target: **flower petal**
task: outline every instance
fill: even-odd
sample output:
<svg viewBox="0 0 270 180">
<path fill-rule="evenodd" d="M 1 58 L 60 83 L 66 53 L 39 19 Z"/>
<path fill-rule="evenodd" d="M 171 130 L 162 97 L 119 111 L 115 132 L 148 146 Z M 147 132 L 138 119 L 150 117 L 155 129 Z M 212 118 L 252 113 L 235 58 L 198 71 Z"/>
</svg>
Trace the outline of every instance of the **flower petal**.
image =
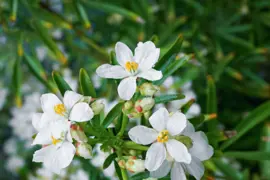
<svg viewBox="0 0 270 180">
<path fill-rule="evenodd" d="M 144 43 L 141 43 L 140 41 L 135 49 L 135 54 L 134 56 L 135 60 L 139 65 L 139 69 L 144 70 L 148 70 L 152 68 L 158 60 L 160 53 L 160 49 L 155 47 L 155 45 L 153 42 L 149 41 L 148 41 Z"/>
<path fill-rule="evenodd" d="M 50 157 L 52 154 L 53 153 L 56 151 L 56 146 L 52 145 L 50 145 L 45 147 L 44 147 L 39 150 L 35 151 L 34 155 L 33 156 L 33 162 L 44 162 L 46 158 L 47 159 L 50 158 Z"/>
<path fill-rule="evenodd" d="M 193 125 L 188 121 L 187 120 L 187 124 L 185 128 L 182 132 L 181 134 L 188 136 L 189 136 L 195 132 L 195 129 Z"/>
<path fill-rule="evenodd" d="M 180 133 L 185 129 L 187 122 L 186 116 L 183 113 L 179 112 L 175 112 L 174 114 L 170 116 L 168 121 L 167 122 L 167 130 L 169 131 L 170 135 L 174 136 L 179 134 Z"/>
<path fill-rule="evenodd" d="M 77 122 L 81 122 L 88 121 L 92 119 L 94 115 L 93 111 L 88 104 L 84 102 L 80 102 L 80 103 L 75 104 L 73 108 L 72 108 L 69 116 L 69 120 Z"/>
<path fill-rule="evenodd" d="M 167 120 L 169 116 L 169 114 L 166 108 L 160 108 L 155 112 L 153 113 L 149 119 L 149 121 L 152 127 L 156 130 L 160 132 L 161 131 L 165 129 L 166 127 Z"/>
<path fill-rule="evenodd" d="M 171 180 L 186 180 L 186 176 L 183 168 L 181 164 L 182 163 L 179 163 L 175 162 L 171 171 Z"/>
<path fill-rule="evenodd" d="M 164 162 L 162 164 L 157 170 L 153 171 L 150 172 L 150 176 L 154 178 L 161 178 L 167 175 L 169 172 L 172 166 L 172 162 L 170 162 L 166 160 L 164 160 Z"/>
<path fill-rule="evenodd" d="M 140 78 L 146 79 L 150 81 L 153 81 L 160 80 L 162 77 L 163 76 L 161 71 L 156 70 L 151 68 L 151 69 L 144 71 L 138 74 L 137 77 L 142 77 Z"/>
<path fill-rule="evenodd" d="M 101 77 L 106 78 L 121 79 L 127 77 L 129 74 L 124 68 L 118 65 L 102 64 L 104 65 L 99 66 L 96 70 L 97 75 Z"/>
<path fill-rule="evenodd" d="M 54 106 L 58 104 L 62 104 L 62 103 L 56 95 L 51 93 L 46 93 L 48 94 L 43 94 L 40 99 L 41 99 L 41 105 L 43 112 L 45 112 L 55 114 L 54 107 Z"/>
<path fill-rule="evenodd" d="M 146 154 L 145 164 L 145 168 L 149 170 L 150 171 L 154 171 L 158 169 L 162 164 L 166 158 L 166 150 L 163 143 L 153 143 L 148 150 Z"/>
<path fill-rule="evenodd" d="M 40 125 L 40 121 L 43 114 L 44 113 L 34 113 L 32 117 L 32 124 L 34 128 L 38 131 L 40 131 L 42 129 Z"/>
<path fill-rule="evenodd" d="M 71 163 L 76 151 L 76 150 L 73 144 L 69 142 L 64 142 L 61 146 L 61 147 L 56 150 L 56 151 L 51 155 L 52 156 L 44 161 L 44 165 L 52 171 L 58 174 L 59 174 L 61 169 L 65 168 Z"/>
<path fill-rule="evenodd" d="M 63 100 L 65 108 L 68 110 L 69 110 L 78 102 L 83 98 L 83 95 L 81 95 L 75 92 L 71 91 L 66 91 L 64 95 L 64 96 Z"/>
<path fill-rule="evenodd" d="M 138 144 L 147 145 L 155 141 L 158 135 L 158 134 L 155 130 L 144 126 L 138 125 L 129 130 L 128 134 L 131 140 L 137 143 Z"/>
<path fill-rule="evenodd" d="M 70 123 L 67 121 L 56 121 L 52 123 L 51 122 L 49 128 L 47 129 L 50 129 L 50 137 L 52 136 L 56 139 L 61 139 L 66 137 L 66 135 L 68 132 L 70 128 Z"/>
<path fill-rule="evenodd" d="M 51 131 L 50 128 L 44 127 L 46 128 L 44 128 L 41 130 L 40 131 L 36 136 L 32 144 L 32 145 L 36 145 L 38 144 L 43 145 L 47 145 L 52 143 L 51 135 Z"/>
<path fill-rule="evenodd" d="M 200 160 L 198 158 L 194 157 L 192 157 L 192 160 L 190 164 L 187 164 L 183 165 L 187 168 L 186 169 L 190 175 L 194 176 L 197 179 L 195 180 L 200 180 L 204 174 L 204 167 Z"/>
<path fill-rule="evenodd" d="M 209 159 L 213 154 L 214 152 L 213 147 L 208 144 L 208 140 L 204 132 L 198 131 L 200 132 L 196 132 L 191 135 L 190 136 L 190 137 L 193 141 L 193 145 L 189 150 L 192 155 L 196 157 L 202 161 Z"/>
<path fill-rule="evenodd" d="M 127 45 L 121 42 L 117 42 L 115 47 L 116 57 L 119 64 L 123 67 L 125 67 L 125 63 L 128 61 L 133 61 L 133 54 L 132 52 Z"/>
<path fill-rule="evenodd" d="M 134 94 L 136 90 L 136 77 L 129 77 L 124 79 L 120 82 L 120 83 L 118 87 L 118 93 L 121 99 L 126 100 L 130 100 Z"/>
<path fill-rule="evenodd" d="M 176 160 L 174 161 L 186 163 L 189 164 L 191 161 L 191 156 L 188 151 L 188 150 L 184 144 L 176 140 L 172 139 L 170 139 L 167 143 L 166 141 L 166 146 L 168 153 Z"/>
</svg>

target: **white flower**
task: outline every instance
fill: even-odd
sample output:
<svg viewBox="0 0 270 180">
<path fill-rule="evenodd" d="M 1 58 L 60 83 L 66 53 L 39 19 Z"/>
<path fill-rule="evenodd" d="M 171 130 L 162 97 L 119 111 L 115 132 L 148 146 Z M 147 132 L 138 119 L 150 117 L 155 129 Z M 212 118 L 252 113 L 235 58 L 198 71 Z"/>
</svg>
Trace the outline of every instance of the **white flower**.
<svg viewBox="0 0 270 180">
<path fill-rule="evenodd" d="M 94 115 L 94 114 L 88 103 L 82 101 L 86 98 L 83 96 L 72 91 L 66 91 L 64 95 L 63 102 L 60 101 L 56 95 L 51 93 L 41 95 L 41 106 L 44 113 L 42 114 L 36 114 L 37 120 L 41 119 L 40 120 L 45 123 L 51 120 L 68 120 L 72 121 L 79 122 L 89 121 Z M 33 123 L 36 123 L 38 121 L 33 120 Z M 42 125 L 42 123 L 39 124 Z"/>
<path fill-rule="evenodd" d="M 187 147 L 182 143 L 174 139 L 174 136 L 179 135 L 183 131 L 186 126 L 187 121 L 185 115 L 179 112 L 176 112 L 170 115 L 165 108 L 161 108 L 154 113 L 149 119 L 150 123 L 154 129 L 143 126 L 137 126 L 131 129 L 128 134 L 131 140 L 139 144 L 146 145 L 153 143 L 148 150 L 146 154 L 145 167 L 150 171 L 154 171 L 158 169 L 162 164 L 165 161 L 167 153 L 172 157 L 173 157 L 175 161 L 180 162 L 184 162 L 188 164 L 191 162 L 191 156 L 188 151 Z"/>
<path fill-rule="evenodd" d="M 88 180 L 89 179 L 89 175 L 84 170 L 80 169 L 75 172 L 77 173 L 75 173 L 70 176 L 70 180 Z"/>
<path fill-rule="evenodd" d="M 23 167 L 25 163 L 24 164 L 24 160 L 20 157 L 16 155 L 14 155 L 8 158 L 6 163 L 5 164 L 7 170 L 15 174 L 17 174 L 20 169 L 21 168 Z"/>
<path fill-rule="evenodd" d="M 183 135 L 188 136 L 192 139 L 192 147 L 188 150 L 191 155 L 192 159 L 190 164 L 182 163 L 171 160 L 173 159 L 167 158 L 163 163 L 156 171 L 152 171 L 151 173 L 151 177 L 160 178 L 166 176 L 169 172 L 171 169 L 171 179 L 174 180 L 185 180 L 186 178 L 185 171 L 187 171 L 190 175 L 194 176 L 197 180 L 201 179 L 204 173 L 204 167 L 201 161 L 203 161 L 209 159 L 213 154 L 213 147 L 208 144 L 208 140 L 205 134 L 201 131 L 195 132 L 194 128 L 192 124 L 188 122 L 187 126 L 182 133 Z"/>
<path fill-rule="evenodd" d="M 135 53 L 134 57 L 132 52 L 124 43 L 120 42 L 117 43 L 115 48 L 116 56 L 119 65 L 115 65 L 105 64 L 98 67 L 96 71 L 97 75 L 104 78 L 123 79 L 120 83 L 118 87 L 118 93 L 121 99 L 130 100 L 134 94 L 136 90 L 137 85 L 136 84 L 136 79 L 139 77 L 150 81 L 154 81 L 158 80 L 162 78 L 162 72 L 156 70 L 152 68 L 158 60 L 160 52 L 160 49 L 155 47 L 154 43 L 150 41 L 144 42 L 146 43 L 139 42 L 135 49 Z"/>
<path fill-rule="evenodd" d="M 39 132 L 35 138 L 33 144 L 34 145 L 39 144 L 44 146 L 41 149 L 36 151 L 33 156 L 33 161 L 36 162 L 43 162 L 45 167 L 55 173 L 60 174 L 61 170 L 62 169 L 67 167 L 71 162 L 73 158 L 76 151 L 75 147 L 72 143 L 72 139 L 69 132 L 70 124 L 68 121 L 52 121 L 46 126 L 45 126 L 41 129 L 39 129 L 40 126 L 35 126 L 38 127 L 38 128 Z"/>
</svg>

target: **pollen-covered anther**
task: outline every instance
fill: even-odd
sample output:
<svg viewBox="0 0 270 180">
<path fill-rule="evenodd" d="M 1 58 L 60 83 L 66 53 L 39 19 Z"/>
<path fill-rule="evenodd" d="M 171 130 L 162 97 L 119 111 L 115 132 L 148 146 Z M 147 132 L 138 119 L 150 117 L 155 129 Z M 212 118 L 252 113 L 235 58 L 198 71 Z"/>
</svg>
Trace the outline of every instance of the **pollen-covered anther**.
<svg viewBox="0 0 270 180">
<path fill-rule="evenodd" d="M 134 62 L 132 62 L 128 61 L 127 63 L 126 61 L 125 67 L 127 71 L 132 72 L 136 72 L 138 68 L 138 63 Z"/>
<path fill-rule="evenodd" d="M 54 109 L 55 113 L 60 114 L 58 115 L 64 116 L 64 114 L 66 111 L 64 104 L 58 104 L 54 106 Z"/>
<path fill-rule="evenodd" d="M 164 130 L 160 132 L 157 138 L 157 141 L 163 143 L 167 142 L 169 138 L 169 134 L 168 130 Z"/>
<path fill-rule="evenodd" d="M 58 139 L 55 139 L 52 135 L 51 137 L 53 146 L 54 145 L 55 145 L 60 142 L 62 141 Z"/>
</svg>

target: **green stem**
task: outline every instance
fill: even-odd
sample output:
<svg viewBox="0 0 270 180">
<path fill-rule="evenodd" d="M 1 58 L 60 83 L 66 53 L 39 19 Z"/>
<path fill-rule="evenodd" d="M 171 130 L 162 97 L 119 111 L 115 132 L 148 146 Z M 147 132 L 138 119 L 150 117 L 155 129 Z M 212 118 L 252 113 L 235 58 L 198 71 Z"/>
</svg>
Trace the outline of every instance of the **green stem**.
<svg viewBox="0 0 270 180">
<path fill-rule="evenodd" d="M 121 169 L 121 173 L 123 180 L 128 180 L 129 179 L 127 173 L 125 169 L 119 168 Z"/>
<path fill-rule="evenodd" d="M 123 145 L 125 148 L 137 150 L 147 151 L 149 147 L 147 146 L 140 145 L 135 143 L 131 141 L 127 141 L 123 143 L 125 144 Z"/>
<path fill-rule="evenodd" d="M 121 128 L 118 134 L 117 135 L 118 137 L 122 137 L 126 128 L 127 125 L 129 121 L 128 117 L 124 114 L 123 115 Z"/>
</svg>

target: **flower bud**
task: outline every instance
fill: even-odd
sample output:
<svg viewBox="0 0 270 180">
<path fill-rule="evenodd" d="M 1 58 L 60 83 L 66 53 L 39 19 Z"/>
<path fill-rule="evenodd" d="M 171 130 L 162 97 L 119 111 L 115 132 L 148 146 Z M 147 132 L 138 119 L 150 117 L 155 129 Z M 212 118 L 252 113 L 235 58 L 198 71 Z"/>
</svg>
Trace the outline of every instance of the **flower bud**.
<svg viewBox="0 0 270 180">
<path fill-rule="evenodd" d="M 175 139 L 180 142 L 184 144 L 188 149 L 192 147 L 193 146 L 193 142 L 191 138 L 187 136 L 179 135 L 181 136 L 176 136 Z"/>
<path fill-rule="evenodd" d="M 92 148 L 89 144 L 85 143 L 80 143 L 79 141 L 76 145 L 76 154 L 86 159 L 90 159 L 92 156 Z"/>
<path fill-rule="evenodd" d="M 95 115 L 99 114 L 104 108 L 104 102 L 103 104 L 102 100 L 97 100 L 95 101 L 90 105 Z"/>
<path fill-rule="evenodd" d="M 152 108 L 155 104 L 155 102 L 153 98 L 149 97 L 145 98 L 144 98 L 141 100 L 136 101 L 135 106 L 135 110 L 139 113 L 141 113 L 151 110 Z"/>
<path fill-rule="evenodd" d="M 72 124 L 70 130 L 72 138 L 74 138 L 76 141 L 81 142 L 87 142 L 87 137 L 84 132 L 82 128 L 78 125 L 74 124 Z"/>
<path fill-rule="evenodd" d="M 132 101 L 129 101 L 125 102 L 123 109 L 128 111 L 132 109 L 133 107 L 133 102 Z"/>
<path fill-rule="evenodd" d="M 136 111 L 132 111 L 132 112 L 127 114 L 128 117 L 131 118 L 140 118 L 142 114 Z"/>
<path fill-rule="evenodd" d="M 85 96 L 79 101 L 87 103 L 88 104 L 93 100 L 91 96 Z"/>
<path fill-rule="evenodd" d="M 153 96 L 158 90 L 159 92 L 159 87 L 150 83 L 143 83 L 140 87 L 139 89 L 141 94 L 141 95 L 146 96 Z"/>
<path fill-rule="evenodd" d="M 148 111 L 143 114 L 145 119 L 149 119 L 149 118 L 151 115 L 151 111 Z"/>
<path fill-rule="evenodd" d="M 127 161 L 126 164 L 126 169 L 129 171 L 133 173 L 137 173 L 142 172 L 145 170 L 144 161 L 145 160 L 138 159 L 137 160 L 135 156 L 131 156 Z"/>
</svg>

